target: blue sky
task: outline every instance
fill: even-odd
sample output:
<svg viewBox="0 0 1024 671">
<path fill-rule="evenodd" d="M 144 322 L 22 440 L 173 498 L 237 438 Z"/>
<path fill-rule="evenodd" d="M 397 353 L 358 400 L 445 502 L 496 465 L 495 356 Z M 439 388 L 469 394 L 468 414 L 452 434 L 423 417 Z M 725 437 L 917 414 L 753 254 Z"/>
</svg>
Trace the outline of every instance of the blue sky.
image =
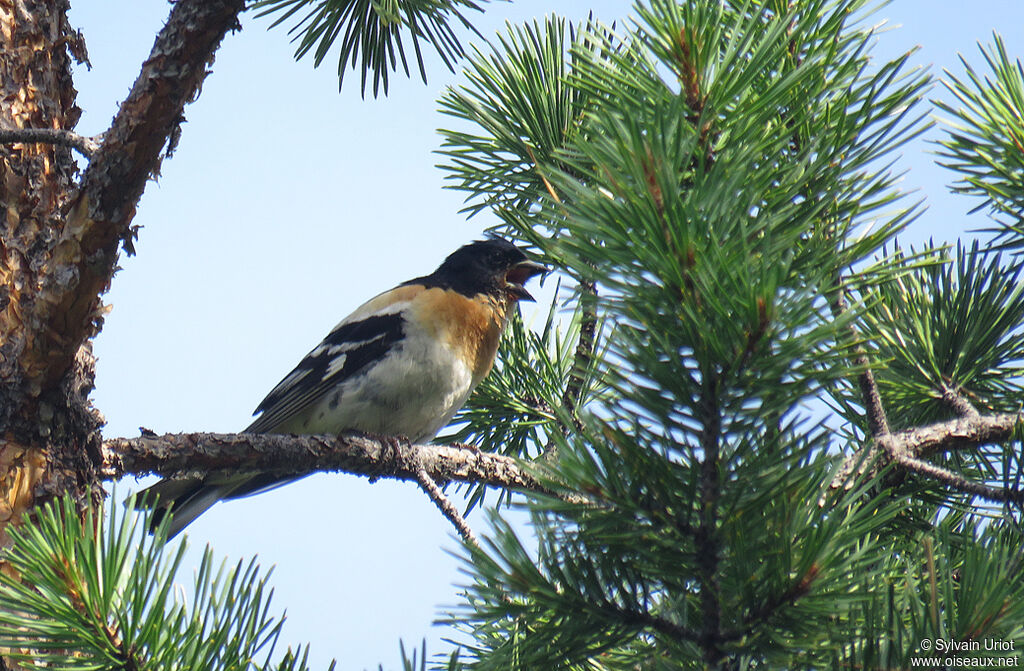
<svg viewBox="0 0 1024 671">
<path fill-rule="evenodd" d="M 265 393 L 342 317 L 367 298 L 408 278 L 430 272 L 449 252 L 477 236 L 492 221 L 485 214 L 468 221 L 459 213 L 462 195 L 444 188 L 436 129 L 449 124 L 435 102 L 445 86 L 461 81 L 432 62 L 429 82 L 395 80 L 389 98 L 362 100 L 353 77 L 339 95 L 333 61 L 314 71 L 311 61 L 294 62 L 286 32 L 246 15 L 241 32 L 226 38 L 199 100 L 188 108 L 178 151 L 146 189 L 135 223 L 141 225 L 137 257 L 125 259 L 107 300 L 113 307 L 95 347 L 99 358 L 95 403 L 107 418 L 106 436 L 135 436 L 140 425 L 158 432 L 242 430 Z M 274 565 L 275 610 L 289 612 L 283 643 L 312 642 L 314 668 L 323 668 L 335 656 L 342 671 L 396 667 L 399 637 L 414 646 L 426 635 L 432 652 L 444 651 L 444 630 L 430 623 L 458 598 L 452 583 L 460 582 L 451 527 L 414 485 L 322 474 L 268 494 L 215 508 L 188 529 L 191 545 L 209 545 L 232 561 L 258 554 L 264 566 Z M 880 59 L 921 45 L 911 63 L 960 73 L 957 51 L 979 64 L 976 43 L 1000 31 L 1013 55 L 1024 55 L 1024 4 L 1016 0 L 959 0 L 895 0 L 876 16 L 889 19 L 875 52 Z M 129 90 L 169 10 L 165 2 L 110 1 L 74 3 L 70 22 L 85 33 L 93 69 L 76 71 L 84 135 L 102 132 Z M 934 165 L 927 140 L 938 136 L 936 130 L 904 151 L 905 189 L 919 189 L 931 207 L 904 237 L 905 241 L 953 240 L 986 221 L 964 215 L 975 204 L 945 193 L 950 174 Z M 551 2 L 492 3 L 476 25 L 490 37 L 505 23 L 538 18 L 551 11 Z M 630 2 L 559 2 L 558 11 L 574 21 L 593 13 L 606 24 L 629 15 Z M 150 481 L 120 483 L 118 497 Z"/>
</svg>

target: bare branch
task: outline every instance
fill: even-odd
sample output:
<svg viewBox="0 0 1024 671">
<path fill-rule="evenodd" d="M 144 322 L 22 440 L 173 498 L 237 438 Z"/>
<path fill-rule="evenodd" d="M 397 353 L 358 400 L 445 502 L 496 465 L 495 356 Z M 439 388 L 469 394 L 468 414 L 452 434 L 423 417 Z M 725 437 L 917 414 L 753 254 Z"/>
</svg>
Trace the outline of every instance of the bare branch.
<svg viewBox="0 0 1024 671">
<path fill-rule="evenodd" d="M 968 494 L 975 495 L 992 502 L 1003 503 L 1024 503 L 1024 490 L 989 486 L 983 483 L 972 481 L 961 475 L 943 467 L 905 454 L 894 454 L 890 455 L 896 464 L 908 471 L 933 479 L 955 490 Z"/>
<path fill-rule="evenodd" d="M 68 130 L 45 128 L 26 128 L 22 129 L 0 129 L 0 144 L 29 143 L 51 144 L 73 148 L 89 159 L 99 147 L 102 136 L 92 137 L 83 136 Z"/>
<path fill-rule="evenodd" d="M 962 391 L 962 390 L 951 387 L 947 384 L 943 384 L 942 395 L 942 400 L 946 405 L 960 416 L 969 417 L 979 417 L 978 411 Z"/>
<path fill-rule="evenodd" d="M 416 474 L 419 484 L 443 514 L 453 525 L 466 542 L 479 548 L 479 543 L 464 517 L 452 503 L 429 474 L 421 467 Z"/>
<path fill-rule="evenodd" d="M 478 483 L 510 489 L 554 495 L 510 457 L 477 450 L 441 445 L 416 445 L 354 433 L 337 436 L 310 436 L 251 434 L 184 433 L 111 439 L 104 442 L 102 475 L 111 479 L 132 475 L 156 474 L 165 477 L 178 477 L 219 470 L 269 472 L 286 475 L 302 475 L 322 471 L 336 471 L 376 478 L 383 477 L 419 482 L 418 473 L 422 469 L 436 484 L 457 481 Z"/>
<path fill-rule="evenodd" d="M 871 362 L 863 345 L 855 344 L 853 363 L 863 370 L 856 379 L 860 388 L 871 438 L 878 439 L 891 433 L 877 383 L 870 366 Z M 873 440 L 866 453 L 862 449 L 854 452 L 844 462 L 830 485 L 833 490 L 842 487 L 849 489 L 855 478 L 864 474 L 866 469 L 877 461 L 879 456 L 877 443 Z M 836 295 L 831 304 L 832 313 L 837 318 L 845 313 L 848 307 L 841 279 L 836 279 Z M 859 342 L 860 336 L 856 327 L 852 323 L 849 327 L 849 335 L 854 343 Z"/>
<path fill-rule="evenodd" d="M 70 368 L 79 345 L 95 333 L 102 318 L 100 296 L 107 288 L 116 268 L 119 243 L 131 254 L 135 230 L 131 225 L 138 202 L 149 179 L 159 171 L 162 151 L 183 119 L 183 107 L 197 97 L 215 53 L 227 31 L 238 28 L 238 15 L 244 8 L 245 0 L 180 0 L 173 4 L 168 20 L 161 29 L 137 79 L 83 173 L 77 199 L 69 206 L 64 223 L 53 244 L 61 253 L 48 268 L 51 282 L 41 299 L 32 304 L 30 349 L 22 358 L 25 369 L 42 389 L 61 379 Z"/>
<path fill-rule="evenodd" d="M 1011 413 L 988 415 L 975 414 L 948 421 L 879 436 L 870 445 L 870 454 L 876 454 L 879 450 L 906 470 L 937 480 L 958 491 L 983 497 L 989 501 L 1004 502 L 1024 502 L 1024 491 L 1012 489 L 994 487 L 969 480 L 963 476 L 937 465 L 924 461 L 922 457 L 939 452 L 1000 442 L 1010 438 L 1018 423 L 1024 420 L 1024 414 Z M 830 486 L 834 489 L 852 486 L 852 470 L 864 471 L 866 467 L 850 456 Z M 863 451 L 858 450 L 856 457 Z"/>
<path fill-rule="evenodd" d="M 856 345 L 855 350 L 854 363 L 862 370 L 857 379 L 863 399 L 868 422 L 868 426 L 871 436 L 875 438 L 891 433 L 877 384 L 870 366 L 871 362 L 863 345 Z M 833 314 L 838 317 L 846 312 L 848 307 L 841 282 L 837 282 L 837 294 L 832 306 Z M 857 343 L 861 337 L 855 326 L 851 325 L 849 331 L 852 342 Z"/>
<path fill-rule="evenodd" d="M 1024 415 L 1013 413 L 1006 413 L 960 418 L 905 430 L 879 438 L 877 442 L 889 454 L 902 453 L 916 458 L 937 452 L 964 447 L 972 447 L 988 443 L 999 442 L 1010 438 L 1017 423 L 1024 419 Z"/>
</svg>

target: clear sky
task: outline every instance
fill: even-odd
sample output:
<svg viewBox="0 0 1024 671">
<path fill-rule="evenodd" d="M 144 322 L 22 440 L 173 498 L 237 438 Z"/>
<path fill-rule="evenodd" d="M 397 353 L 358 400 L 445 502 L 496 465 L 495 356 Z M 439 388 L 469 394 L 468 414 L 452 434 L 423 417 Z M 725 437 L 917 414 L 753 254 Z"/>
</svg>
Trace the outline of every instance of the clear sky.
<svg viewBox="0 0 1024 671">
<path fill-rule="evenodd" d="M 492 221 L 485 214 L 468 221 L 459 212 L 462 195 L 443 188 L 436 129 L 450 124 L 435 102 L 445 86 L 461 81 L 432 61 L 429 82 L 395 80 L 389 99 L 360 99 L 354 76 L 339 95 L 333 60 L 315 71 L 310 61 L 295 62 L 286 32 L 246 15 L 242 31 L 226 38 L 199 100 L 188 108 L 178 151 L 148 186 L 134 223 L 141 225 L 136 258 L 125 259 L 106 300 L 114 306 L 96 346 L 99 362 L 95 403 L 107 418 L 106 436 L 136 436 L 141 425 L 158 432 L 242 430 L 262 397 L 341 318 L 367 298 L 406 279 L 430 272 L 449 252 L 477 236 Z M 444 651 L 445 630 L 430 623 L 457 599 L 458 563 L 448 552 L 457 547 L 450 526 L 415 485 L 322 474 L 258 497 L 216 507 L 189 528 L 190 544 L 200 548 L 207 543 L 232 562 L 258 554 L 264 567 L 273 565 L 274 611 L 289 611 L 282 644 L 312 643 L 313 668 L 323 668 L 335 656 L 342 671 L 397 667 L 398 639 L 414 647 L 426 635 L 430 652 Z M 913 64 L 961 72 L 957 52 L 980 64 L 976 43 L 1000 30 L 1012 55 L 1024 56 L 1024 3 L 1015 0 L 895 0 L 877 15 L 895 29 L 882 33 L 875 54 L 882 58 L 921 45 Z M 132 84 L 169 10 L 164 2 L 74 2 L 70 23 L 85 33 L 93 68 L 76 70 L 84 135 L 103 131 Z M 945 194 L 950 174 L 933 165 L 926 137 L 905 149 L 906 189 L 920 189 L 931 207 L 903 239 L 951 241 L 986 221 L 964 215 L 975 204 Z M 489 38 L 508 20 L 516 22 L 544 16 L 553 4 L 530 0 L 490 5 L 476 25 Z M 576 21 L 591 11 L 606 24 L 630 15 L 629 2 L 564 0 L 557 11 Z M 120 483 L 118 497 L 151 481 Z M 481 516 L 471 517 L 483 532 Z"/>
</svg>

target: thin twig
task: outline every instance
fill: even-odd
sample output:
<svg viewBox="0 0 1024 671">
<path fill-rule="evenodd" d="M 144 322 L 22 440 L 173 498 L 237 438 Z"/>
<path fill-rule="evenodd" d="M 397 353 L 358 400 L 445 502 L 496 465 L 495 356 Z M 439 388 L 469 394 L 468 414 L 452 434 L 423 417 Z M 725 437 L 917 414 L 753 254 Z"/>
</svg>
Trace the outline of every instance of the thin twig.
<svg viewBox="0 0 1024 671">
<path fill-rule="evenodd" d="M 782 607 L 799 599 L 809 593 L 812 586 L 820 570 L 816 564 L 812 564 L 808 570 L 800 579 L 795 581 L 783 592 L 769 599 L 746 615 L 743 620 L 745 626 L 742 628 L 723 632 L 722 638 L 726 641 L 735 641 L 750 635 L 758 625 L 763 623 Z"/>
<path fill-rule="evenodd" d="M 890 429 L 878 387 L 871 368 L 871 362 L 864 347 L 858 344 L 855 350 L 854 363 L 863 370 L 857 378 L 863 399 L 868 421 L 868 426 L 871 436 L 876 438 L 890 433 Z M 838 309 L 837 315 L 846 312 L 846 300 L 841 296 L 837 301 Z M 855 326 L 851 325 L 849 331 L 852 341 L 856 342 L 860 336 Z"/>
<path fill-rule="evenodd" d="M 443 514 L 453 525 L 465 541 L 479 549 L 480 545 L 472 530 L 463 516 L 443 492 L 431 476 L 422 467 L 416 470 L 416 478 L 422 489 L 431 499 Z"/>
<path fill-rule="evenodd" d="M 89 137 L 80 135 L 71 131 L 62 129 L 26 128 L 22 129 L 0 129 L 0 144 L 29 143 L 49 144 L 73 148 L 87 158 L 91 158 L 94 153 L 99 149 L 102 140 L 102 136 Z"/>
<path fill-rule="evenodd" d="M 847 457 L 831 483 L 832 490 L 842 487 L 849 489 L 855 478 L 861 476 L 870 465 L 876 463 L 878 458 L 877 441 L 880 437 L 890 435 L 890 430 L 880 393 L 871 368 L 871 362 L 863 345 L 855 345 L 853 362 L 862 370 L 857 379 L 864 405 L 870 436 L 874 439 L 869 446 L 866 455 L 860 449 Z M 844 315 L 848 308 L 841 278 L 836 278 L 836 295 L 830 306 L 835 319 Z M 851 342 L 858 343 L 860 336 L 856 327 L 852 323 L 848 329 Z"/>
<path fill-rule="evenodd" d="M 641 612 L 627 609 L 613 603 L 607 603 L 598 607 L 604 613 L 628 625 L 638 625 L 646 627 L 667 635 L 677 641 L 682 640 L 697 642 L 700 637 L 697 632 L 665 619 L 653 615 L 645 611 Z"/>
<path fill-rule="evenodd" d="M 589 281 L 581 281 L 581 293 L 582 311 L 579 335 L 568 380 L 562 398 L 562 405 L 572 425 L 580 433 L 584 428 L 579 418 L 579 407 L 582 400 L 585 382 L 584 372 L 590 363 L 596 341 L 597 319 L 596 305 L 597 295 L 596 283 Z M 550 460 L 556 456 L 556 436 L 552 435 L 548 439 L 542 453 L 543 458 Z M 562 437 L 568 436 L 570 428 L 567 424 L 561 424 L 560 429 Z"/>
<path fill-rule="evenodd" d="M 980 497 L 988 501 L 998 503 L 1024 503 L 1024 490 L 998 487 L 994 487 L 978 482 L 972 481 L 957 473 L 936 464 L 912 457 L 906 454 L 897 453 L 890 455 L 897 465 L 907 470 L 937 481 L 955 490 Z"/>
<path fill-rule="evenodd" d="M 880 452 L 904 469 L 936 480 L 958 491 L 979 496 L 993 502 L 1024 502 L 1024 491 L 1008 488 L 999 488 L 971 481 L 961 475 L 921 459 L 927 455 L 950 450 L 976 447 L 984 444 L 997 443 L 1011 438 L 1018 424 L 1024 420 L 1024 415 L 1016 413 L 981 415 L 976 413 L 947 421 L 879 436 L 869 444 L 867 461 Z M 865 472 L 868 465 L 853 461 L 851 456 L 844 464 L 841 472 L 830 485 L 834 489 L 841 487 L 848 489 L 852 486 L 852 471 Z M 864 447 L 855 454 L 863 456 Z"/>
</svg>

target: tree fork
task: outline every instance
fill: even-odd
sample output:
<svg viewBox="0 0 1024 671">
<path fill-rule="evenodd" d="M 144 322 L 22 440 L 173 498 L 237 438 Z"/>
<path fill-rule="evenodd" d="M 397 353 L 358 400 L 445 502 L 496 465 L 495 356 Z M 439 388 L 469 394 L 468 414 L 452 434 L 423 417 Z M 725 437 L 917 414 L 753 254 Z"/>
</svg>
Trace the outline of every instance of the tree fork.
<svg viewBox="0 0 1024 671">
<path fill-rule="evenodd" d="M 0 200 L 5 216 L 0 219 L 0 526 L 0 541 L 7 523 L 32 506 L 38 498 L 69 490 L 85 497 L 100 479 L 102 417 L 89 404 L 88 397 L 94 384 L 90 341 L 101 328 L 103 308 L 100 298 L 114 274 L 121 243 L 130 254 L 135 231 L 131 223 L 147 180 L 158 171 L 164 147 L 173 144 L 185 105 L 197 97 L 217 48 L 228 31 L 236 29 L 245 0 L 182 0 L 175 3 L 131 91 L 92 155 L 79 184 L 73 182 L 77 168 L 66 145 L 13 139 L 0 146 Z M 67 23 L 68 0 L 11 3 L 0 0 L 0 127 L 15 130 L 42 129 L 70 133 L 79 119 L 69 53 L 84 54 L 81 38 Z"/>
</svg>

